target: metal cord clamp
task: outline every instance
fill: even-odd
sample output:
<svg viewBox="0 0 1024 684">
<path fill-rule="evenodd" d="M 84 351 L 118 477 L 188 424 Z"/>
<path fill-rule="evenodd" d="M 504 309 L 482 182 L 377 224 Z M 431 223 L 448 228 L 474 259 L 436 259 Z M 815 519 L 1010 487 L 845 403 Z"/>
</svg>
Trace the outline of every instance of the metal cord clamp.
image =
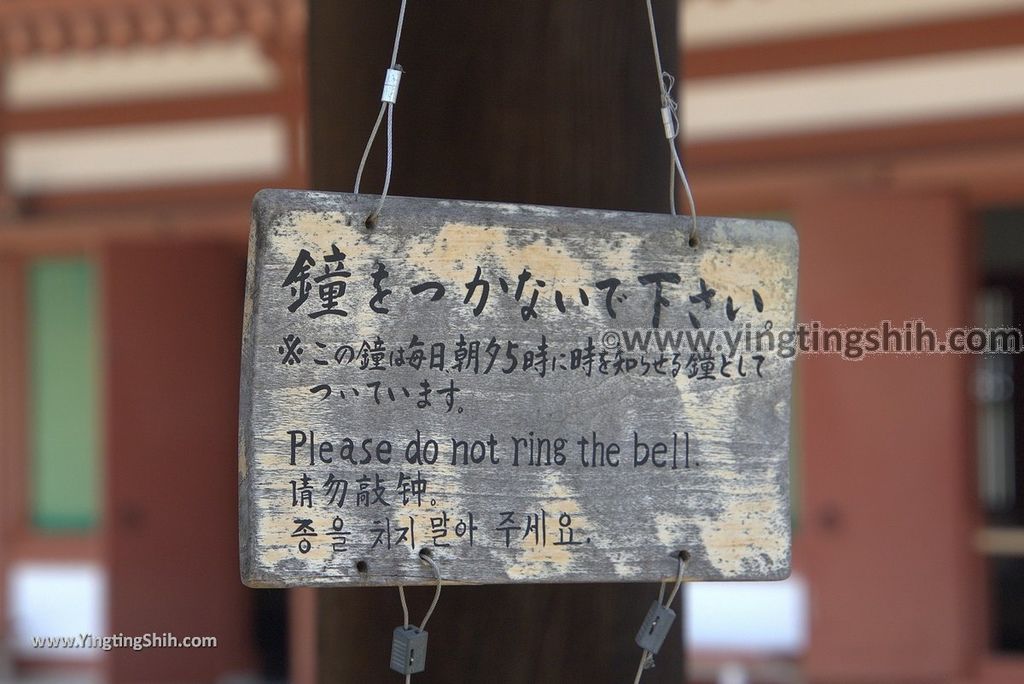
<svg viewBox="0 0 1024 684">
<path fill-rule="evenodd" d="M 398 587 L 403 614 L 404 624 L 394 629 L 390 662 L 391 669 L 406 676 L 406 684 L 411 681 L 411 675 L 425 670 L 427 645 L 429 635 L 425 628 L 437 605 L 442 587 L 442 579 L 439 567 L 428 551 L 424 550 L 419 553 L 420 560 L 430 566 L 436 579 L 436 587 L 433 599 L 419 627 L 410 624 L 408 607 L 403 586 Z"/>
<path fill-rule="evenodd" d="M 676 215 L 675 198 L 675 176 L 678 174 L 690 211 L 691 226 L 688 238 L 688 242 L 691 247 L 696 247 L 698 242 L 698 231 L 697 212 L 694 200 L 679 154 L 676 142 L 679 130 L 678 119 L 678 106 L 671 94 L 674 84 L 674 78 L 662 68 L 660 52 L 651 0 L 646 0 L 646 6 L 653 54 L 658 76 L 661 107 L 660 111 L 665 134 L 670 150 L 670 189 L 669 194 L 671 215 Z"/>
<path fill-rule="evenodd" d="M 645 670 L 654 668 L 654 657 L 660 649 L 677 615 L 670 607 L 679 591 L 682 585 L 685 569 L 688 563 L 689 555 L 686 551 L 680 551 L 677 555 L 678 566 L 676 579 L 673 589 L 663 604 L 667 582 L 663 581 L 660 586 L 658 599 L 652 603 L 635 637 L 635 643 L 643 649 L 633 684 L 639 684 Z"/>
<path fill-rule="evenodd" d="M 400 84 L 403 71 L 401 65 L 395 65 L 394 67 L 387 69 L 382 93 L 381 97 L 381 101 L 385 103 L 396 104 Z"/>
<path fill-rule="evenodd" d="M 363 152 L 355 179 L 354 193 L 358 195 L 364 169 L 371 149 L 386 114 L 387 118 L 386 143 L 386 158 L 385 177 L 381 194 L 376 206 L 367 217 L 365 224 L 367 228 L 373 228 L 383 208 L 390 186 L 393 161 L 393 116 L 403 69 L 397 62 L 399 47 L 404 24 L 407 0 L 402 0 L 391 58 L 391 65 L 386 72 L 381 98 L 381 105 L 373 127 Z"/>
</svg>

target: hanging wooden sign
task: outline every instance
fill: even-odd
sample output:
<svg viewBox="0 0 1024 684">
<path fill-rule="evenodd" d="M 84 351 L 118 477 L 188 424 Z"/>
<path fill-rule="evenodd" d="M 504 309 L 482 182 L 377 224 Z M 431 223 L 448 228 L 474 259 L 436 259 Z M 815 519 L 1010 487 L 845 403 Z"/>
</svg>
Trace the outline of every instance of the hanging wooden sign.
<svg viewBox="0 0 1024 684">
<path fill-rule="evenodd" d="M 434 581 L 417 554 L 428 549 L 448 582 L 473 583 L 651 581 L 675 577 L 679 552 L 686 551 L 688 579 L 757 580 L 784 578 L 790 569 L 788 430 L 792 355 L 784 340 L 794 318 L 798 242 L 789 224 L 752 220 L 700 218 L 700 243 L 687 244 L 688 219 L 664 215 L 390 197 L 376 226 L 364 225 L 376 196 L 268 190 L 254 200 L 245 310 L 240 421 L 240 543 L 243 581 L 257 587 L 414 584 Z"/>
</svg>

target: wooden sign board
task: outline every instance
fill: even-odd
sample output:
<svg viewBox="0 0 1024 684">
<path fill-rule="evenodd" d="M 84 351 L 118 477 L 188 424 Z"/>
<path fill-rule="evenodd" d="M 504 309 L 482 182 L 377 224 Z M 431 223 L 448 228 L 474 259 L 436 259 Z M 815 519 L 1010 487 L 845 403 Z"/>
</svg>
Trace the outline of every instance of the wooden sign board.
<svg viewBox="0 0 1024 684">
<path fill-rule="evenodd" d="M 687 578 L 709 580 L 784 579 L 790 570 L 788 443 L 792 356 L 753 346 L 759 332 L 792 328 L 798 255 L 795 233 L 787 223 L 701 217 L 699 245 L 687 244 L 688 218 L 663 215 L 389 197 L 378 225 L 368 229 L 364 222 L 378 200 L 374 196 L 267 190 L 254 199 L 245 313 L 240 420 L 240 544 L 243 581 L 255 587 L 417 584 L 433 581 L 418 553 L 429 550 L 448 583 L 651 581 L 675 577 L 679 551 L 688 553 Z M 703 347 L 696 333 L 719 335 Z"/>
</svg>

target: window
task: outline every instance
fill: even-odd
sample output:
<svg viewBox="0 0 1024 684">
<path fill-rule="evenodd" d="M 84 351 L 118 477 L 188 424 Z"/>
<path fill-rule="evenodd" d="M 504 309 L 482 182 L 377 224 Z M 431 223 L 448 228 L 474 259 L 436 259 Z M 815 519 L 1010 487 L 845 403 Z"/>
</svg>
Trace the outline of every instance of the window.
<svg viewBox="0 0 1024 684">
<path fill-rule="evenodd" d="M 29 263 L 26 273 L 27 295 L 28 418 L 29 422 L 28 467 L 29 481 L 28 493 L 29 521 L 37 531 L 50 533 L 88 532 L 97 525 L 100 498 L 98 444 L 99 425 L 96 287 L 94 267 L 88 260 L 81 258 L 39 258 Z"/>
<path fill-rule="evenodd" d="M 987 555 L 991 602 L 990 618 L 991 647 L 999 653 L 1024 653 L 1024 616 L 1018 608 L 1024 603 L 1024 439 L 1024 392 L 1020 391 L 1024 377 L 1024 357 L 1020 353 L 979 356 L 975 374 L 979 498 L 983 508 L 986 528 L 981 536 L 983 552 Z M 1020 327 L 1024 314 L 1024 209 L 995 212 L 985 216 L 982 257 L 982 289 L 979 296 L 977 321 L 979 325 L 992 328 Z"/>
</svg>

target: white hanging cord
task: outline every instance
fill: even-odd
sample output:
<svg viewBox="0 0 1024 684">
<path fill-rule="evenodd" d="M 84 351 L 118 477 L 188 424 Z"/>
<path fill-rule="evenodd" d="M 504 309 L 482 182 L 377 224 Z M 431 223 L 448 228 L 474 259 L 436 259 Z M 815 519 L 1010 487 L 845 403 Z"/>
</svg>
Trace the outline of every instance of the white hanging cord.
<svg viewBox="0 0 1024 684">
<path fill-rule="evenodd" d="M 382 102 L 379 112 L 367 143 L 364 149 L 357 172 L 354 189 L 354 194 L 359 194 L 359 190 L 361 181 L 361 177 L 373 143 L 377 135 L 381 123 L 388 105 L 388 102 Z"/>
<path fill-rule="evenodd" d="M 421 559 L 430 565 L 435 575 L 437 582 L 435 592 L 431 603 L 420 626 L 420 630 L 425 630 L 426 625 L 435 609 L 437 605 L 441 591 L 442 585 L 442 580 L 440 570 L 435 560 L 428 554 L 421 554 Z"/>
<path fill-rule="evenodd" d="M 420 625 L 420 630 L 424 630 L 437 605 L 441 591 L 442 584 L 442 580 L 439 568 L 437 564 L 429 554 L 424 553 L 419 556 L 422 561 L 430 565 L 433 571 L 437 583 L 433 599 L 429 606 L 424 618 Z M 404 585 L 398 585 L 403 612 L 404 626 L 409 626 L 409 611 L 404 591 Z"/>
<path fill-rule="evenodd" d="M 672 96 L 672 92 L 675 80 L 671 74 L 663 70 L 657 36 L 653 9 L 651 0 L 646 0 L 646 6 L 652 46 L 658 78 L 661 101 L 661 115 L 666 138 L 669 144 L 671 157 L 670 184 L 670 206 L 672 215 L 676 215 L 675 198 L 675 173 L 678 172 L 689 206 L 691 219 L 690 244 L 695 246 L 698 234 L 696 207 L 688 181 L 679 156 L 677 142 L 679 130 L 678 105 Z"/>
<path fill-rule="evenodd" d="M 383 189 L 377 206 L 367 219 L 367 225 L 372 227 L 382 209 L 389 190 L 392 172 L 393 154 L 393 114 L 403 69 L 397 63 L 397 58 L 405 16 L 407 0 L 402 0 L 395 37 L 390 65 L 387 71 L 381 99 L 382 103 L 370 135 L 363 152 L 357 172 L 354 189 L 354 194 L 359 194 L 361 180 L 370 151 L 376 138 L 385 114 L 387 114 L 386 143 L 386 169 Z"/>
<path fill-rule="evenodd" d="M 433 598 L 421 623 L 419 629 L 424 630 L 438 603 L 442 585 L 442 579 L 439 567 L 436 562 L 429 553 L 422 552 L 419 554 L 420 560 L 430 565 L 436 578 L 436 588 Z M 403 585 L 398 586 L 403 613 L 404 627 L 409 627 L 409 611 Z M 405 683 L 410 684 L 411 680 L 411 674 L 406 674 Z"/>
<path fill-rule="evenodd" d="M 408 627 L 410 622 L 409 617 L 409 611 L 407 602 L 404 591 L 404 587 L 401 585 L 399 585 L 399 590 L 400 598 L 403 614 L 403 626 Z"/>
<path fill-rule="evenodd" d="M 678 557 L 678 564 L 677 575 L 674 586 L 666 601 L 662 604 L 664 608 L 669 608 L 672 604 L 681 587 L 686 566 L 688 561 L 681 552 Z M 632 684 L 639 684 L 641 680 L 644 670 L 648 668 L 648 663 L 652 656 L 648 650 L 644 649 Z M 664 580 L 660 585 L 658 603 L 661 603 L 664 598 L 667 584 Z"/>
</svg>

